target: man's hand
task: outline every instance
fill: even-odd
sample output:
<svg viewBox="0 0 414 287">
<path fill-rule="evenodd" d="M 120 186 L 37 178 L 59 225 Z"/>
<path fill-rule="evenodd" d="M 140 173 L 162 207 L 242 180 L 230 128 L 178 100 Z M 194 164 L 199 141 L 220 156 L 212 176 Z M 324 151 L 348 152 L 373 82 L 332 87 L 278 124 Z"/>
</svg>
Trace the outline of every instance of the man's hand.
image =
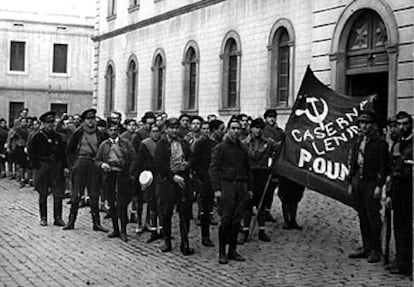
<svg viewBox="0 0 414 287">
<path fill-rule="evenodd" d="M 380 187 L 377 186 L 374 191 L 374 198 L 377 199 L 381 198 L 382 191 Z"/>
<path fill-rule="evenodd" d="M 185 179 L 183 177 L 176 174 L 176 175 L 173 176 L 173 181 L 179 185 L 181 189 L 182 187 L 182 190 L 185 186 Z"/>
<path fill-rule="evenodd" d="M 252 199 L 253 197 L 253 191 L 248 190 L 250 191 L 248 191 L 249 197 L 249 199 Z"/>
<path fill-rule="evenodd" d="M 351 197 L 352 193 L 352 184 L 349 184 L 348 187 L 348 195 L 350 195 Z"/>
<path fill-rule="evenodd" d="M 391 197 L 387 196 L 386 198 L 385 205 L 388 209 L 392 209 L 392 201 Z"/>
<path fill-rule="evenodd" d="M 215 191 L 214 192 L 214 197 L 215 205 L 218 205 L 218 201 L 219 201 L 222 195 L 221 190 L 217 190 Z"/>
<path fill-rule="evenodd" d="M 109 164 L 107 163 L 103 163 L 101 164 L 101 168 L 102 168 L 104 172 L 110 172 L 111 168 Z"/>
<path fill-rule="evenodd" d="M 64 176 L 67 177 L 70 175 L 70 171 L 69 168 L 64 168 Z"/>
</svg>

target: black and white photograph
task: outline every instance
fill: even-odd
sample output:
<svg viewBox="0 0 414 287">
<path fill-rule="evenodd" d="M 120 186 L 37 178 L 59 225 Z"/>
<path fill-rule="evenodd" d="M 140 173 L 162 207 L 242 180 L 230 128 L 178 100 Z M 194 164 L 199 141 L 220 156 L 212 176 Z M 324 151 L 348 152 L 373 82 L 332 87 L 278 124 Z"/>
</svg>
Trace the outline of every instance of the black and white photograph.
<svg viewBox="0 0 414 287">
<path fill-rule="evenodd" d="M 0 287 L 146 286 L 163 287 L 325 287 L 413 287 L 413 216 L 414 0 L 3 0 L 0 7 Z"/>
</svg>

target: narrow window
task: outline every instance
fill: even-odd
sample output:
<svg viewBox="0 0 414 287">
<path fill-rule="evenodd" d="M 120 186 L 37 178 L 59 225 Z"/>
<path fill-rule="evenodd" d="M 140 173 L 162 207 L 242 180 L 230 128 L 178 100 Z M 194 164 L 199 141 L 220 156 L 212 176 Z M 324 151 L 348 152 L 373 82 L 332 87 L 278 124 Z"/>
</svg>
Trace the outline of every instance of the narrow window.
<svg viewBox="0 0 414 287">
<path fill-rule="evenodd" d="M 154 72 L 154 105 L 154 110 L 156 111 L 160 111 L 163 109 L 163 105 L 164 83 L 164 77 L 165 69 L 164 62 L 162 57 L 159 53 L 156 57 L 153 70 Z"/>
<path fill-rule="evenodd" d="M 10 71 L 24 71 L 25 69 L 25 42 L 11 41 L 10 52 Z"/>
<path fill-rule="evenodd" d="M 184 64 L 185 66 L 185 72 L 184 95 L 184 110 L 194 110 L 197 108 L 196 105 L 197 94 L 198 62 L 197 55 L 195 50 L 192 46 L 187 50 Z"/>
<path fill-rule="evenodd" d="M 52 72 L 55 73 L 67 73 L 67 57 L 68 45 L 66 44 L 54 44 L 53 59 L 53 68 Z"/>
<path fill-rule="evenodd" d="M 289 37 L 286 29 L 283 29 L 282 33 L 281 33 L 278 45 L 278 60 L 277 81 L 278 85 L 277 89 L 278 99 L 278 105 L 288 105 L 289 85 Z"/>
<path fill-rule="evenodd" d="M 128 79 L 127 100 L 127 111 L 130 112 L 136 111 L 136 105 L 137 85 L 137 75 L 138 77 L 137 65 L 135 61 L 131 60 L 128 66 L 128 70 L 127 75 Z"/>
<path fill-rule="evenodd" d="M 115 78 L 115 74 L 112 65 L 109 65 L 106 72 L 105 79 L 106 86 L 105 89 L 105 96 L 106 101 L 105 104 L 105 108 L 106 112 L 110 112 L 114 110 L 114 98 Z"/>
</svg>

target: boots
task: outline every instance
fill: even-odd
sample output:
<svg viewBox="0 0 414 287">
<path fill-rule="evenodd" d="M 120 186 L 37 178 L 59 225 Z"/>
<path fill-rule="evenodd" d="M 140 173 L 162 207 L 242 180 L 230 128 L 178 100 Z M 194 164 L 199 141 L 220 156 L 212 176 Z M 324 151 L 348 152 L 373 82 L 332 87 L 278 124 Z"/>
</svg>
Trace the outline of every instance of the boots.
<svg viewBox="0 0 414 287">
<path fill-rule="evenodd" d="M 62 199 L 54 196 L 54 225 L 57 226 L 65 226 L 65 224 L 63 220 L 62 219 Z"/>
<path fill-rule="evenodd" d="M 118 217 L 116 209 L 116 208 L 117 207 L 113 208 L 112 218 L 113 232 L 108 235 L 109 238 L 120 237 L 119 226 L 118 221 Z"/>
<path fill-rule="evenodd" d="M 267 234 L 266 234 L 264 229 L 260 229 L 259 232 L 259 240 L 266 242 L 270 242 L 271 240 Z"/>
<path fill-rule="evenodd" d="M 225 231 L 221 226 L 219 229 L 219 263 L 222 264 L 227 264 L 228 262 L 227 256 L 226 253 L 226 245 L 227 235 Z"/>
<path fill-rule="evenodd" d="M 244 226 L 243 231 L 239 232 L 238 237 L 237 244 L 242 245 L 247 242 L 249 235 L 249 230 L 244 228 L 247 228 L 245 227 Z"/>
<path fill-rule="evenodd" d="M 169 238 L 165 238 L 165 242 L 163 247 L 161 249 L 162 252 L 170 252 L 172 249 L 171 243 L 171 239 Z"/>
<path fill-rule="evenodd" d="M 294 229 L 302 230 L 303 228 L 297 224 L 296 220 L 297 210 L 298 204 L 296 203 L 292 203 L 294 204 L 290 204 L 290 227 Z"/>
<path fill-rule="evenodd" d="M 209 215 L 207 214 L 201 213 L 201 230 L 202 244 L 207 247 L 214 247 L 214 243 L 212 242 L 210 238 L 209 221 Z"/>
<path fill-rule="evenodd" d="M 230 260 L 241 261 L 245 261 L 245 260 L 236 250 L 237 242 L 237 238 L 238 234 L 239 224 L 232 226 L 231 230 L 230 239 L 229 250 L 227 256 L 228 259 Z"/>
<path fill-rule="evenodd" d="M 71 208 L 70 209 L 69 220 L 67 224 L 63 227 L 63 230 L 73 230 L 74 228 L 74 224 L 76 220 L 78 209 L 78 205 L 76 202 L 72 202 Z"/>
<path fill-rule="evenodd" d="M 98 214 L 94 213 L 92 214 L 93 226 L 93 230 L 95 231 L 99 231 L 107 233 L 109 231 L 104 227 L 102 226 L 100 222 L 100 217 L 98 212 Z"/>
</svg>

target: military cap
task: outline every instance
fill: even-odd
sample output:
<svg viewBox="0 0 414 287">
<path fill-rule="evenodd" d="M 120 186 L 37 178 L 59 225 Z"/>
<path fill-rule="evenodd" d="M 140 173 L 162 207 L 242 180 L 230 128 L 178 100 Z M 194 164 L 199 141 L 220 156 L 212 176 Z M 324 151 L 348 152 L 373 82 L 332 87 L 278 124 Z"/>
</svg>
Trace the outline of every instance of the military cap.
<svg viewBox="0 0 414 287">
<path fill-rule="evenodd" d="M 170 118 L 166 120 L 165 124 L 167 128 L 171 126 L 179 126 L 179 122 L 177 118 L 173 117 L 174 118 Z"/>
<path fill-rule="evenodd" d="M 55 119 L 56 113 L 53 111 L 49 111 L 45 113 L 40 116 L 39 118 L 41 122 L 46 122 L 55 121 Z"/>
<path fill-rule="evenodd" d="M 276 109 L 267 109 L 264 114 L 264 118 L 271 117 L 277 117 L 277 113 Z"/>
<path fill-rule="evenodd" d="M 375 114 L 371 111 L 367 110 L 363 110 L 365 111 L 362 111 L 360 115 L 359 115 L 357 120 L 358 122 L 362 121 L 369 122 L 373 122 L 375 118 Z"/>
<path fill-rule="evenodd" d="M 81 118 L 84 120 L 88 118 L 94 117 L 95 119 L 96 111 L 97 113 L 96 109 L 90 108 L 92 109 L 88 109 L 83 112 L 82 111 Z"/>
<path fill-rule="evenodd" d="M 263 119 L 261 118 L 257 118 L 253 120 L 252 121 L 250 125 L 251 128 L 258 128 L 263 129 L 265 127 L 265 123 Z"/>
</svg>

